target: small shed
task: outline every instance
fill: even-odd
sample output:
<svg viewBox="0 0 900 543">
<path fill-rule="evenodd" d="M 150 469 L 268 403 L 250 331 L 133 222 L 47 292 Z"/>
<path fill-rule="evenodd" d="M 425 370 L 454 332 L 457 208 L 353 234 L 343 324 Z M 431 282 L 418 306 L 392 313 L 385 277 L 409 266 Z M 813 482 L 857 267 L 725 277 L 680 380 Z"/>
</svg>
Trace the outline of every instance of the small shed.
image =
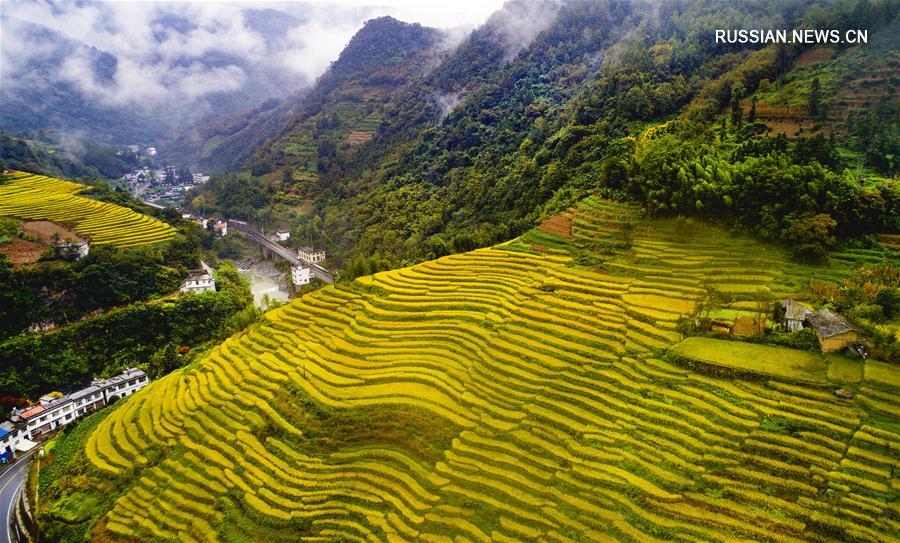
<svg viewBox="0 0 900 543">
<path fill-rule="evenodd" d="M 814 330 L 818 337 L 822 352 L 830 352 L 842 350 L 859 338 L 859 332 L 845 319 L 840 315 L 826 308 L 810 314 L 806 318 L 806 323 Z"/>
<path fill-rule="evenodd" d="M 785 311 L 785 327 L 788 332 L 794 332 L 803 329 L 803 324 L 807 317 L 813 312 L 795 300 L 791 299 L 785 299 L 780 302 Z"/>
</svg>

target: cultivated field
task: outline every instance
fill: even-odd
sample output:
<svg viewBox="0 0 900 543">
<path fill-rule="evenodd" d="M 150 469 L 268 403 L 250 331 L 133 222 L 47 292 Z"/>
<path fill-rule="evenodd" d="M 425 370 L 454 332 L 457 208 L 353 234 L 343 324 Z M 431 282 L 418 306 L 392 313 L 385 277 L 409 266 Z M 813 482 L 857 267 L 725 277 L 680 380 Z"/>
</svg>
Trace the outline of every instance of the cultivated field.
<svg viewBox="0 0 900 543">
<path fill-rule="evenodd" d="M 700 299 L 708 282 L 735 294 L 735 304 L 751 301 L 761 291 L 788 293 L 804 287 L 812 277 L 831 282 L 846 273 L 841 264 L 826 271 L 789 264 L 777 251 L 703 225 L 641 220 L 635 208 L 591 198 L 574 210 L 566 238 L 537 229 L 510 243 L 362 278 L 348 285 L 325 288 L 267 314 L 265 321 L 223 343 L 201 363 L 163 378 L 115 408 L 89 437 L 84 451 L 93 468 L 75 484 L 85 493 L 122 492 L 92 532 L 96 539 L 134 541 L 787 541 L 891 541 L 900 533 L 900 392 L 889 367 L 875 365 L 853 401 L 835 398 L 832 386 L 806 385 L 772 379 L 721 379 L 664 361 L 660 353 L 680 339 L 674 331 L 676 318 Z M 877 258 L 874 252 L 843 254 L 838 263 Z M 45 506 L 63 516 L 76 498 Z"/>
<path fill-rule="evenodd" d="M 175 232 L 171 226 L 127 208 L 78 196 L 77 193 L 85 188 L 82 184 L 21 172 L 14 172 L 8 176 L 8 181 L 0 185 L 0 216 L 10 216 L 22 219 L 53 221 L 71 226 L 77 233 L 90 239 L 91 243 L 97 245 L 110 244 L 121 248 L 169 240 Z"/>
</svg>

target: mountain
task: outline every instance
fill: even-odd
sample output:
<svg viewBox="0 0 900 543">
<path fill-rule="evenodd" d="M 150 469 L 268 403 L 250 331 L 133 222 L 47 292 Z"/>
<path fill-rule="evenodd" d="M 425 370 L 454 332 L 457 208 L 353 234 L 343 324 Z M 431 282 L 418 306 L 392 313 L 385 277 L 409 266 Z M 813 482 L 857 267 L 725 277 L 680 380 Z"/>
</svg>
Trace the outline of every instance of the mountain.
<svg viewBox="0 0 900 543">
<path fill-rule="evenodd" d="M 119 20 L 114 12 L 107 16 L 118 24 L 150 25 L 150 40 L 138 58 L 132 49 L 122 48 L 131 55 L 126 57 L 88 45 L 52 28 L 3 14 L 3 46 L 10 53 L 22 49 L 22 54 L 3 63 L 0 96 L 3 106 L 0 128 L 14 136 L 39 136 L 46 141 L 77 139 L 92 143 L 157 145 L 200 124 L 209 124 L 260 107 L 271 99 L 281 100 L 313 83 L 306 74 L 282 66 L 282 57 L 294 49 L 289 32 L 307 20 L 281 11 L 248 9 L 237 12 L 246 25 L 241 38 L 259 42 L 245 44 L 250 51 L 233 52 L 197 41 L 215 41 L 214 28 L 200 28 L 173 6 L 173 12 L 161 10 L 146 21 Z M 122 29 L 117 27 L 115 36 L 123 42 Z M 145 34 L 141 32 L 127 39 L 137 40 Z M 253 140 L 254 147 L 263 142 Z"/>
<path fill-rule="evenodd" d="M 747 209 L 735 223 L 777 242 L 804 228 L 803 217 L 824 214 L 837 221 L 836 231 L 848 236 L 896 228 L 896 206 L 897 185 L 879 180 L 896 172 L 896 165 L 884 163 L 896 140 L 898 99 L 886 76 L 880 78 L 887 93 L 870 92 L 869 103 L 880 102 L 867 123 L 858 107 L 840 121 L 808 115 L 805 107 L 795 112 L 825 129 L 779 135 L 766 130 L 764 111 L 775 89 L 792 88 L 792 100 L 806 104 L 811 77 L 805 85 L 790 82 L 809 72 L 807 60 L 816 46 L 716 44 L 715 29 L 766 26 L 776 28 L 807 25 L 867 25 L 877 47 L 832 47 L 833 63 L 819 66 L 823 103 L 833 103 L 832 92 L 871 84 L 864 71 L 841 68 L 844 59 L 862 57 L 873 63 L 896 32 L 896 1 L 821 8 L 808 2 L 788 3 L 773 11 L 769 2 L 719 2 L 712 12 L 707 2 L 685 0 L 661 5 L 609 0 L 586 3 L 544 3 L 540 30 L 526 36 L 531 41 L 510 50 L 509 35 L 520 35 L 493 19 L 428 65 L 428 69 L 395 89 L 393 98 L 369 110 L 364 131 L 357 111 L 343 118 L 317 109 L 321 103 L 336 109 L 338 93 L 359 96 L 357 83 L 339 78 L 342 62 L 311 91 L 308 106 L 283 133 L 261 147 L 236 183 L 211 183 L 191 200 L 200 209 L 253 220 L 266 227 L 309 229 L 314 220 L 322 220 L 316 236 L 341 263 L 370 255 L 397 265 L 498 242 L 520 233 L 594 190 L 616 191 L 643 202 L 654 213 L 684 213 L 735 220 L 728 207 L 747 204 Z M 766 186 L 779 185 L 770 200 L 752 197 L 735 182 L 744 179 Z M 245 190 L 259 194 L 255 208 L 223 205 L 227 201 L 247 202 L 221 193 L 226 185 L 231 194 Z M 877 138 L 879 150 L 860 161 L 856 176 L 844 176 L 845 168 Z M 849 126 L 881 126 L 867 135 L 856 129 L 841 141 L 828 140 L 827 133 L 844 134 Z M 348 48 L 346 54 L 366 52 L 374 65 L 378 48 Z M 659 138 L 691 156 L 667 153 Z M 300 208 L 304 198 L 313 202 L 310 213 L 289 212 Z M 856 202 L 867 202 L 860 218 L 851 208 Z M 885 75 L 894 61 L 890 54 L 881 65 Z M 695 175 L 696 169 L 713 168 L 714 173 Z M 844 195 L 841 201 L 829 199 L 827 193 Z M 837 85 L 834 73 L 843 74 L 844 82 Z M 798 181 L 786 189 L 782 178 Z"/>
<path fill-rule="evenodd" d="M 318 161 L 310 151 L 315 146 L 365 141 L 373 134 L 370 127 L 377 127 L 381 109 L 398 88 L 403 88 L 414 75 L 421 74 L 439 44 L 440 33 L 436 30 L 407 24 L 388 17 L 367 21 L 325 74 L 320 78 L 312 91 L 301 91 L 283 100 L 270 100 L 253 109 L 199 126 L 183 137 L 163 146 L 163 151 L 200 168 L 216 172 L 236 171 L 253 160 L 256 171 L 267 172 L 272 169 L 270 155 L 284 156 L 286 160 L 298 162 L 297 177 L 315 175 Z"/>
<path fill-rule="evenodd" d="M 35 173 L 72 178 L 118 178 L 124 173 L 142 164 L 139 157 L 125 148 L 118 148 L 106 145 L 88 143 L 79 145 L 76 149 L 70 150 L 38 141 L 12 137 L 0 132 L 0 162 L 6 167 L 16 170 L 24 170 Z"/>
<path fill-rule="evenodd" d="M 192 169 L 215 173 L 222 173 L 238 170 L 248 163 L 254 152 L 268 141 L 281 133 L 303 100 L 306 93 L 302 91 L 284 99 L 272 98 L 256 107 L 221 118 L 213 118 L 192 128 L 179 137 L 162 143 L 158 151 L 171 162 L 185 164 Z"/>
</svg>

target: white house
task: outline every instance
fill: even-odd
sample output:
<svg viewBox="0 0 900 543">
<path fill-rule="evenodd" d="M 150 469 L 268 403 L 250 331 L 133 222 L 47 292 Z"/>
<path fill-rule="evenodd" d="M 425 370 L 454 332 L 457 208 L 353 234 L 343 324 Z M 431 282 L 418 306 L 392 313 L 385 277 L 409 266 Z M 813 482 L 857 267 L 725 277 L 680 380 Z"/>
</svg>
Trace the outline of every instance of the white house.
<svg viewBox="0 0 900 543">
<path fill-rule="evenodd" d="M 291 235 L 289 231 L 279 230 L 274 232 L 273 237 L 275 241 L 285 241 L 289 239 Z"/>
<path fill-rule="evenodd" d="M 208 272 L 201 270 L 196 270 L 190 272 L 184 282 L 180 287 L 180 291 L 184 293 L 189 292 L 203 292 L 216 290 L 212 277 Z"/>
<path fill-rule="evenodd" d="M 66 241 L 57 245 L 60 256 L 67 257 L 73 257 L 77 259 L 81 259 L 89 254 L 89 242 L 85 241 Z"/>
<path fill-rule="evenodd" d="M 292 266 L 292 281 L 295 286 L 300 286 L 305 285 L 310 283 L 311 277 L 311 269 L 307 267 L 299 266 Z"/>
<path fill-rule="evenodd" d="M 15 450 L 17 440 L 33 440 L 55 431 L 79 418 L 108 404 L 114 396 L 118 398 L 130 395 L 149 384 L 149 379 L 145 372 L 136 368 L 129 368 L 120 374 L 109 379 L 99 379 L 92 381 L 91 386 L 61 397 L 43 396 L 39 404 L 22 410 L 13 410 L 12 425 L 19 430 L 7 444 L 11 453 Z M 0 440 L 0 453 L 3 449 L 3 442 Z M 18 450 L 23 450 L 20 446 Z"/>
<path fill-rule="evenodd" d="M 155 156 L 157 153 L 157 151 L 155 147 L 148 147 L 147 150 L 147 155 L 151 156 Z"/>
<path fill-rule="evenodd" d="M 149 378 L 144 371 L 137 368 L 128 368 L 120 374 L 108 379 L 96 379 L 92 381 L 92 386 L 96 387 L 102 391 L 105 403 L 109 403 L 112 398 L 122 398 L 133 394 L 149 384 Z"/>
<path fill-rule="evenodd" d="M 325 260 L 326 255 L 324 250 L 317 250 L 310 247 L 301 247 L 298 251 L 298 258 L 307 262 L 314 263 L 319 263 Z"/>
<path fill-rule="evenodd" d="M 227 235 L 227 228 L 228 226 L 227 221 L 221 221 L 216 221 L 214 226 L 215 230 L 219 233 L 219 235 L 223 237 Z"/>
</svg>

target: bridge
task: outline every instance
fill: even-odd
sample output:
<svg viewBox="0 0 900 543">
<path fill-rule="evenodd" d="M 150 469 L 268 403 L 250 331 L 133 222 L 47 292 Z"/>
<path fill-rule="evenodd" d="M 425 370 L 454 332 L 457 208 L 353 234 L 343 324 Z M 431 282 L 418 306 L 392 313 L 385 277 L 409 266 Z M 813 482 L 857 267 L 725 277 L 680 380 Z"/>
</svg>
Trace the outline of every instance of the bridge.
<svg viewBox="0 0 900 543">
<path fill-rule="evenodd" d="M 290 250 L 269 239 L 261 232 L 257 230 L 244 221 L 233 219 L 225 219 L 232 228 L 240 231 L 246 235 L 249 239 L 258 243 L 265 249 L 274 254 L 288 261 L 295 266 L 302 266 L 310 268 L 312 275 L 329 284 L 333 283 L 334 279 L 332 274 L 320 265 L 301 259 Z M 166 209 L 165 206 L 145 200 L 142 203 L 158 209 Z"/>
<path fill-rule="evenodd" d="M 246 235 L 249 239 L 263 246 L 263 248 L 276 255 L 288 261 L 295 266 L 302 266 L 310 268 L 313 275 L 318 278 L 327 283 L 333 283 L 334 280 L 333 275 L 320 265 L 301 259 L 291 250 L 282 246 L 266 237 L 263 233 L 250 226 L 247 222 L 231 219 L 226 220 L 230 226 Z"/>
</svg>

